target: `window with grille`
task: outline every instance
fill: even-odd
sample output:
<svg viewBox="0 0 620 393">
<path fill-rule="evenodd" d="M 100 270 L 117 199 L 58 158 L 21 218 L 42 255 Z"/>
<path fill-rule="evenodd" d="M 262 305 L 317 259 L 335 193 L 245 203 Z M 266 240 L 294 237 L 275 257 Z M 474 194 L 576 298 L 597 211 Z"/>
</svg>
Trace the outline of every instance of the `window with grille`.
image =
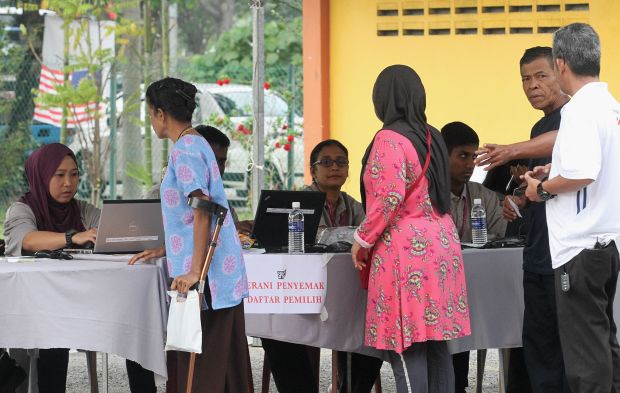
<svg viewBox="0 0 620 393">
<path fill-rule="evenodd" d="M 588 23 L 591 0 L 405 0 L 401 1 L 391 0 L 375 0 L 376 6 L 377 35 L 383 37 L 411 37 L 449 35 L 512 35 L 535 34 L 550 34 L 562 26 L 577 21 Z"/>
</svg>

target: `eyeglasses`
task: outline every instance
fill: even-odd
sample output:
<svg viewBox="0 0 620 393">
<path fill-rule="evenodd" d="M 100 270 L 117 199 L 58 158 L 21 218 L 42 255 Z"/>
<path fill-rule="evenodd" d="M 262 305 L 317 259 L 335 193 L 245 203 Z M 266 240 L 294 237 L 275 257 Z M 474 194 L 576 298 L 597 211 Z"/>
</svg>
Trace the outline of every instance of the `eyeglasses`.
<svg viewBox="0 0 620 393">
<path fill-rule="evenodd" d="M 334 163 L 339 167 L 341 168 L 348 167 L 349 163 L 348 159 L 344 158 L 338 158 L 335 160 L 330 159 L 332 158 L 324 158 L 320 160 L 313 163 L 312 166 L 319 165 L 323 167 L 327 168 L 331 167 Z"/>
</svg>

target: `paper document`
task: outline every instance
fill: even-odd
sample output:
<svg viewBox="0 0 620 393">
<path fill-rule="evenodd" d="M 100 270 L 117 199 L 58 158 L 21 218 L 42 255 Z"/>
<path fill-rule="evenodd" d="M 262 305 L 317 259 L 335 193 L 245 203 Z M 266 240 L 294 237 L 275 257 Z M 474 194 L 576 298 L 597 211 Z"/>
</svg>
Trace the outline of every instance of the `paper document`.
<svg viewBox="0 0 620 393">
<path fill-rule="evenodd" d="M 522 218 L 522 216 L 518 207 L 514 201 L 513 202 L 512 198 L 507 197 L 509 203 L 519 218 Z"/>
</svg>

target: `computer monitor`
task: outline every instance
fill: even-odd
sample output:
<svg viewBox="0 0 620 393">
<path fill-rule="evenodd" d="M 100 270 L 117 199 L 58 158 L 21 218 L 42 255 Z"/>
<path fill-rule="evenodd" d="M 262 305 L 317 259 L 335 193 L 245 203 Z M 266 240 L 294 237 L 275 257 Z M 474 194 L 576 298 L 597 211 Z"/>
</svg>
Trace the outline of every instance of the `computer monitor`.
<svg viewBox="0 0 620 393">
<path fill-rule="evenodd" d="M 320 222 L 326 198 L 325 193 L 312 191 L 289 191 L 263 190 L 261 193 L 258 208 L 256 212 L 253 234 L 262 247 L 270 251 L 281 250 L 288 246 L 288 215 L 292 209 L 292 202 L 300 202 L 300 207 L 304 214 L 304 243 L 311 245 L 315 244 L 317 230 Z"/>
<path fill-rule="evenodd" d="M 139 200 L 104 200 L 99 223 L 97 237 L 93 253 L 136 253 L 148 249 L 160 247 L 164 244 L 164 233 L 160 199 L 141 199 Z"/>
</svg>

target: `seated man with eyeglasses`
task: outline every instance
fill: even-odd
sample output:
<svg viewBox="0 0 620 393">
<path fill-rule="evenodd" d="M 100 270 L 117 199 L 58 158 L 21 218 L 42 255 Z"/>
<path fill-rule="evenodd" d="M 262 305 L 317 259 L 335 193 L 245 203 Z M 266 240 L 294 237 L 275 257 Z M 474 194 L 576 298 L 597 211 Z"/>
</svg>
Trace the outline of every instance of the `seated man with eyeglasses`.
<svg viewBox="0 0 620 393">
<path fill-rule="evenodd" d="M 310 169 L 313 180 L 311 185 L 305 187 L 304 191 L 320 191 L 326 193 L 326 200 L 321 219 L 320 225 L 325 227 L 358 226 L 365 217 L 362 204 L 341 190 L 349 175 L 348 151 L 342 143 L 336 140 L 329 139 L 321 142 L 315 146 L 310 155 Z M 262 339 L 263 346 L 270 364 L 275 383 L 280 393 L 313 393 L 318 391 L 318 382 L 314 372 L 318 366 L 319 348 L 267 339 Z M 358 354 L 351 354 L 351 393 L 370 393 L 383 363 L 381 359 Z M 344 352 L 338 352 L 338 392 L 347 392 L 346 377 L 348 354 Z"/>
</svg>

